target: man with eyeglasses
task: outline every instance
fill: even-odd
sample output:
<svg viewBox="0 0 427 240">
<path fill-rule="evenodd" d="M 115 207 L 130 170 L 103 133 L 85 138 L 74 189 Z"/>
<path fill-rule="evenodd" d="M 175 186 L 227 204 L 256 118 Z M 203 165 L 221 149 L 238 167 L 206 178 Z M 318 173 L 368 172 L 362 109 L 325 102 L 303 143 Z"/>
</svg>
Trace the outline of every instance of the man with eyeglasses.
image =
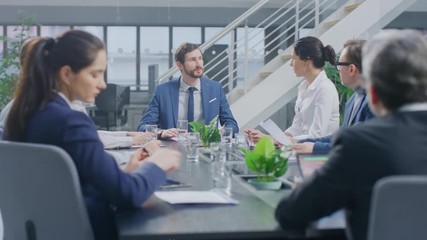
<svg viewBox="0 0 427 240">
<path fill-rule="evenodd" d="M 361 72 L 362 69 L 361 64 L 362 60 L 361 55 L 362 48 L 365 41 L 363 40 L 350 40 L 345 43 L 338 62 L 336 64 L 336 68 L 339 72 L 342 83 L 346 86 L 354 90 L 353 94 L 347 102 L 345 107 L 344 118 L 340 128 L 346 128 L 358 124 L 367 120 L 374 116 L 370 110 L 368 104 L 365 91 L 362 87 Z M 331 148 L 332 136 L 310 139 L 303 139 L 293 146 L 293 150 L 298 153 L 304 153 L 325 154 L 329 152 Z"/>
<path fill-rule="evenodd" d="M 223 90 L 221 83 L 204 77 L 204 65 L 202 52 L 197 44 L 189 43 L 183 43 L 177 49 L 175 53 L 175 59 L 177 66 L 181 72 L 181 77 L 158 85 L 155 90 L 146 112 L 143 116 L 138 127 L 138 131 L 145 131 L 146 124 L 153 124 L 158 125 L 161 130 L 158 132 L 159 138 L 166 139 L 178 136 L 177 124 L 178 120 L 188 120 L 188 122 L 201 121 L 208 125 L 211 120 L 217 117 L 220 124 L 227 127 L 233 128 L 234 133 L 238 132 L 238 125 L 231 111 Z"/>
<path fill-rule="evenodd" d="M 427 61 L 427 40 L 421 31 L 411 30 L 388 30 L 383 30 L 368 41 L 363 48 L 363 79 L 366 89 L 369 106 L 376 117 L 363 124 L 340 130 L 337 135 L 327 161 L 324 165 L 282 199 L 276 210 L 276 218 L 283 228 L 294 228 L 303 229 L 313 221 L 341 209 L 345 209 L 347 240 L 360 240 L 373 239 L 372 235 L 368 236 L 368 230 L 372 233 L 372 226 L 369 226 L 369 217 L 371 213 L 371 204 L 374 186 L 379 179 L 395 175 L 420 175 L 424 177 L 427 173 L 426 149 L 427 137 Z M 426 234 L 421 235 L 419 230 L 410 236 L 404 236 L 400 235 L 400 239 L 426 239 Z M 391 213 L 390 217 L 397 218 L 410 219 L 412 212 L 400 211 L 402 216 Z M 415 197 L 401 191 L 401 200 Z M 412 221 L 406 225 L 422 226 L 426 223 Z M 403 227 L 394 225 L 384 225 L 383 230 Z M 425 208 L 420 208 L 418 214 L 423 217 L 426 213 Z"/>
</svg>

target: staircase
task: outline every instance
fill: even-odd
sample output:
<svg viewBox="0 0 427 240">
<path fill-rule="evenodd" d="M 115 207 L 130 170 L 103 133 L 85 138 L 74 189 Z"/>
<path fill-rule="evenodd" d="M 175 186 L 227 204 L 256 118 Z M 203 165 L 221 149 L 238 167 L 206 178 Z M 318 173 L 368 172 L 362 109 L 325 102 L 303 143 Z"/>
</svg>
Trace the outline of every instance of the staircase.
<svg viewBox="0 0 427 240">
<path fill-rule="evenodd" d="M 264 74 L 271 72 L 264 80 L 261 76 L 255 76 L 248 85 L 249 90 L 246 89 L 245 94 L 238 98 L 231 106 L 232 111 L 241 129 L 256 127 L 260 122 L 265 120 L 280 109 L 287 103 L 297 96 L 297 88 L 301 80 L 295 77 L 292 67 L 290 67 L 286 56 L 291 52 L 291 48 L 287 48 L 282 56 L 278 56 L 266 65 L 260 72 Z M 341 49 L 344 42 L 349 39 L 369 36 L 380 31 L 385 26 L 415 2 L 415 0 L 367 0 L 357 6 L 353 3 L 344 5 L 322 22 L 319 26 L 309 33 L 309 35 L 318 36 L 324 44 L 328 44 L 337 50 Z M 282 65 L 274 70 L 275 65 L 280 65 L 280 61 Z"/>
<path fill-rule="evenodd" d="M 308 28 L 312 28 L 308 35 L 319 37 L 325 45 L 329 44 L 336 50 L 341 49 L 344 42 L 349 39 L 356 38 L 367 38 L 381 29 L 413 4 L 417 0 L 380 0 L 350 1 L 328 0 L 292 0 L 285 3 L 281 7 L 256 26 L 251 28 L 245 27 L 243 37 L 232 39 L 227 49 L 216 54 L 214 58 L 205 63 L 205 75 L 222 83 L 234 115 L 241 129 L 256 127 L 262 121 L 268 118 L 296 97 L 298 86 L 302 79 L 296 78 L 289 63 L 292 45 L 299 37 L 300 31 Z M 200 46 L 202 50 L 208 49 L 224 36 L 229 33 L 234 33 L 254 13 L 265 6 L 270 0 L 261 0 L 241 16 L 226 27 L 213 38 Z M 259 69 L 250 69 L 249 64 L 250 54 L 261 54 L 263 59 L 269 61 Z M 167 81 L 177 70 L 176 66 L 159 78 L 158 82 Z M 218 66 L 226 60 L 225 68 L 218 71 Z M 238 84 L 240 78 L 243 78 L 243 84 Z M 259 41 L 259 33 L 264 37 Z M 257 72 L 250 75 L 249 72 Z"/>
</svg>

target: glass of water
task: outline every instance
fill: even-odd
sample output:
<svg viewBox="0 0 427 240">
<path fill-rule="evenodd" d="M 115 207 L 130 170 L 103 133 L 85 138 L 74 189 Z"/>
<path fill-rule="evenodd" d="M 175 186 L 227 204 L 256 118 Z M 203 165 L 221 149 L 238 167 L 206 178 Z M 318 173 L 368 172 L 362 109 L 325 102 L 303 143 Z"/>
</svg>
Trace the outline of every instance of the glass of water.
<svg viewBox="0 0 427 240">
<path fill-rule="evenodd" d="M 177 124 L 178 132 L 178 142 L 183 143 L 185 143 L 186 139 L 186 135 L 188 131 L 188 120 L 178 120 Z"/>
<path fill-rule="evenodd" d="M 224 143 L 230 144 L 232 143 L 233 135 L 233 128 L 227 127 L 223 127 L 225 128 L 222 128 L 220 132 L 221 132 L 221 142 Z"/>
<path fill-rule="evenodd" d="M 188 161 L 196 162 L 199 161 L 199 152 L 200 140 L 200 136 L 198 132 L 190 132 L 188 133 L 187 134 L 187 152 L 186 157 Z"/>
<path fill-rule="evenodd" d="M 151 133 L 152 137 L 151 138 L 147 138 L 148 141 L 150 141 L 154 139 L 157 139 L 157 133 L 158 129 L 157 125 L 151 124 L 147 124 L 145 128 L 147 133 Z"/>
<path fill-rule="evenodd" d="M 220 150 L 217 160 L 214 160 L 211 165 L 212 172 L 213 185 L 215 189 L 219 189 L 230 195 L 231 193 L 231 175 L 230 166 L 228 166 L 226 161 L 225 155 L 224 157 L 225 152 L 221 151 Z"/>
</svg>

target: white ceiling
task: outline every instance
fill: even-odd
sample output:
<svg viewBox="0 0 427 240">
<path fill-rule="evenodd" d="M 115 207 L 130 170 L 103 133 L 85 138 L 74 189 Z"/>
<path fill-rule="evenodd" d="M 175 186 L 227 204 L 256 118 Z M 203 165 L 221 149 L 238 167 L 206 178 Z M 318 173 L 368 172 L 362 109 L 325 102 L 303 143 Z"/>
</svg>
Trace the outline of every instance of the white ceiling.
<svg viewBox="0 0 427 240">
<path fill-rule="evenodd" d="M 12 0 L 0 0 L 0 5 L 11 6 L 111 6 L 134 7 L 204 7 L 242 7 L 246 8 L 252 6 L 260 0 Z M 279 5 L 290 0 L 270 0 L 270 5 Z"/>
<path fill-rule="evenodd" d="M 252 6 L 260 0 L 0 0 L 0 6 L 92 6 L 137 7 L 236 7 L 247 8 Z M 427 0 L 418 0 L 408 11 L 427 11 Z M 271 0 L 266 6 L 275 7 L 292 0 Z"/>
</svg>

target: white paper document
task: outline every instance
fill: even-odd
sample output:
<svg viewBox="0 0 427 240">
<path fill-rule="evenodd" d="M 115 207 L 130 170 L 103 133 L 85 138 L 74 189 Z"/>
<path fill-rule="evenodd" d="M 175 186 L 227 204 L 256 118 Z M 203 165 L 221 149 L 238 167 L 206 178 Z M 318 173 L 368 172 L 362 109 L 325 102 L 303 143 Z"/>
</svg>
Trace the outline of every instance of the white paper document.
<svg viewBox="0 0 427 240">
<path fill-rule="evenodd" d="M 285 145 L 290 145 L 294 144 L 292 142 L 286 134 L 270 119 L 260 123 L 260 126 L 266 131 L 274 138 L 282 144 Z"/>
<path fill-rule="evenodd" d="M 162 200 L 171 204 L 238 204 L 238 201 L 232 198 L 222 191 L 211 190 L 213 191 L 159 191 L 155 192 L 155 195 Z"/>
</svg>

